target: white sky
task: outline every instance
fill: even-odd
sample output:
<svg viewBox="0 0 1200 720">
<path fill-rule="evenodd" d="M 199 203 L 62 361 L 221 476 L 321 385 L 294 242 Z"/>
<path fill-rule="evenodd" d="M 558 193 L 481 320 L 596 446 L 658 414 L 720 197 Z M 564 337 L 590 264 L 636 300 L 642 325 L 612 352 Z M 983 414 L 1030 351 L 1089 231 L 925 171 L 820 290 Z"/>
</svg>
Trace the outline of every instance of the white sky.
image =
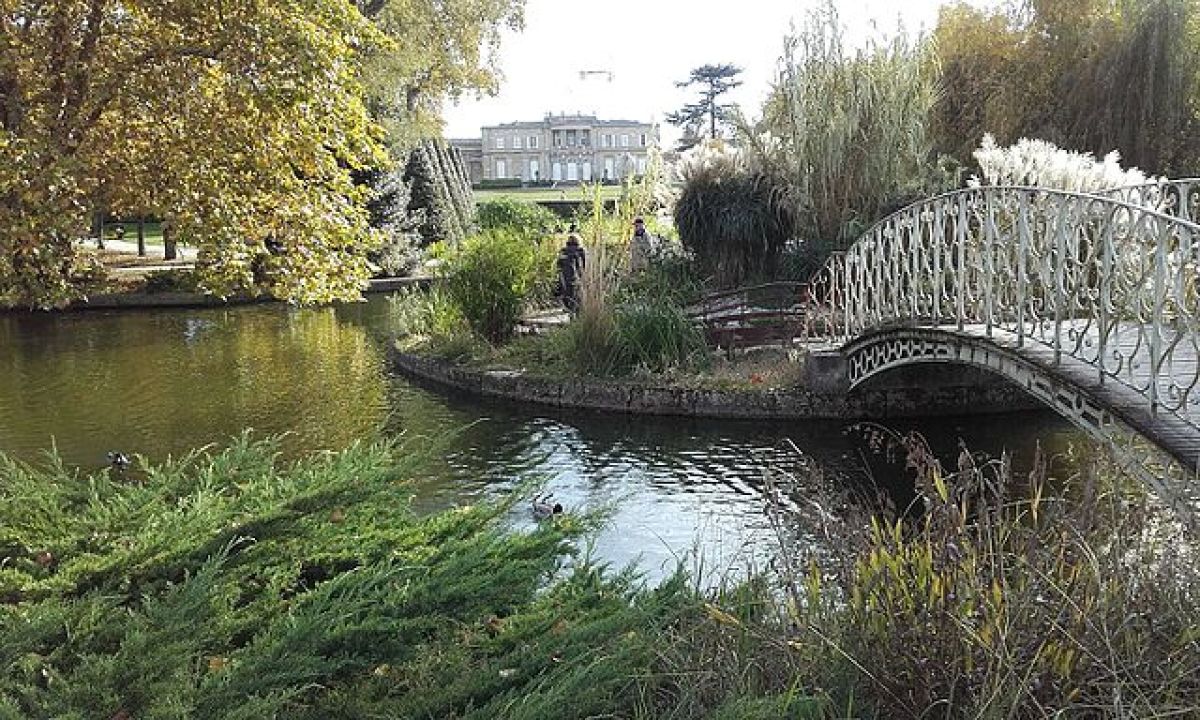
<svg viewBox="0 0 1200 720">
<path fill-rule="evenodd" d="M 678 130 L 665 122 L 664 115 L 697 98 L 696 92 L 675 88 L 674 82 L 686 79 L 691 69 L 705 64 L 732 63 L 742 68 L 743 86 L 724 96 L 755 118 L 776 70 L 784 38 L 794 18 L 802 18 L 817 0 L 526 0 L 526 29 L 520 33 L 506 32 L 500 52 L 503 77 L 499 96 L 477 100 L 469 96 L 445 107 L 446 137 L 479 137 L 481 125 L 540 119 L 548 112 L 596 112 L 601 118 L 661 122 L 665 146 L 678 137 Z M 868 36 L 873 18 L 882 31 L 893 31 L 900 19 L 908 30 L 933 30 L 940 0 L 837 0 L 838 11 L 852 38 Z M 583 70 L 606 70 L 614 73 L 612 82 L 599 75 L 580 80 Z"/>
</svg>

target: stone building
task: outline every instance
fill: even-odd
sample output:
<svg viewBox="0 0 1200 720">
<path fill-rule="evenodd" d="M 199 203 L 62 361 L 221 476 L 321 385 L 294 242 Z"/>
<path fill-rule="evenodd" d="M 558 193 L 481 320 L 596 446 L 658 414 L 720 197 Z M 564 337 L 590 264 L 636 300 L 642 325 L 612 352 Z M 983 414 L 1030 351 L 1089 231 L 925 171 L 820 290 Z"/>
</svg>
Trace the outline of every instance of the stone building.
<svg viewBox="0 0 1200 720">
<path fill-rule="evenodd" d="M 619 181 L 627 176 L 644 174 L 651 149 L 659 145 L 658 127 L 647 123 L 625 120 L 601 120 L 593 115 L 548 115 L 541 121 L 511 123 L 482 127 L 482 180 L 514 179 L 526 183 L 572 183 L 598 181 Z"/>
<path fill-rule="evenodd" d="M 477 184 L 483 177 L 483 165 L 482 142 L 480 138 L 469 138 L 467 139 L 453 139 L 447 140 L 450 146 L 459 150 L 472 184 Z"/>
</svg>

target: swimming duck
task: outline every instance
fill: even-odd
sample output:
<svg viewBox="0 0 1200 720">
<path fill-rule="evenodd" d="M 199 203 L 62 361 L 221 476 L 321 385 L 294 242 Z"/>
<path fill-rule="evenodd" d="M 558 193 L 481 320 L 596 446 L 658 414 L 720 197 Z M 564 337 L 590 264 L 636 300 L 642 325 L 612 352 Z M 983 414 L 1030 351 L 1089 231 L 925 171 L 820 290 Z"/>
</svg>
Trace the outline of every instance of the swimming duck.
<svg viewBox="0 0 1200 720">
<path fill-rule="evenodd" d="M 106 456 L 111 468 L 119 472 L 123 472 L 132 464 L 130 458 L 122 452 L 116 451 L 109 451 Z"/>
<path fill-rule="evenodd" d="M 531 506 L 532 512 L 535 518 L 540 519 L 545 519 L 553 516 L 562 514 L 565 510 L 560 503 L 552 502 L 552 497 L 549 493 L 543 496 L 535 496 L 532 501 Z"/>
</svg>

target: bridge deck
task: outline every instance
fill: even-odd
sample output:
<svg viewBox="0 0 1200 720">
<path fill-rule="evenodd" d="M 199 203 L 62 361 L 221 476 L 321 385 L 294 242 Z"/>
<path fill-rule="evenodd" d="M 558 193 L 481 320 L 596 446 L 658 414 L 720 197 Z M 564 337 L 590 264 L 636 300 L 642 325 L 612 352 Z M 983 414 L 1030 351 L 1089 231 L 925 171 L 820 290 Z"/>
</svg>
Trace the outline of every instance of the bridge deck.
<svg viewBox="0 0 1200 720">
<path fill-rule="evenodd" d="M 1162 408 L 1152 413 L 1148 406 L 1147 398 L 1126 383 L 1148 387 L 1152 381 L 1148 353 L 1136 332 L 1113 333 L 1118 343 L 1109 350 L 1136 360 L 1131 367 L 1122 371 L 1120 380 L 1100 372 L 1097 366 L 1066 353 L 1057 358 L 1053 348 L 1028 339 L 1020 345 L 1017 334 L 992 327 L 990 335 L 985 324 L 972 324 L 960 329 L 956 326 L 942 326 L 935 329 L 988 340 L 1027 361 L 1051 370 L 1063 380 L 1078 387 L 1191 470 L 1200 469 L 1200 430 L 1175 412 Z M 1178 346 L 1173 353 L 1172 367 L 1184 377 L 1195 377 L 1200 358 L 1193 347 Z M 1082 337 L 1079 347 L 1088 347 L 1087 338 Z"/>
</svg>

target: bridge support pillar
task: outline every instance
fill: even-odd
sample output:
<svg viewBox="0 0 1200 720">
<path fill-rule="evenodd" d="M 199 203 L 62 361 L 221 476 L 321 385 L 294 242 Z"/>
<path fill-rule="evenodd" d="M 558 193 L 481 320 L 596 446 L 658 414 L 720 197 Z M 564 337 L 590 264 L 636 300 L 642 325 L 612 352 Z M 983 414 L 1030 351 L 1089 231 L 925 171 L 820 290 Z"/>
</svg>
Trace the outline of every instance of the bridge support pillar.
<svg viewBox="0 0 1200 720">
<path fill-rule="evenodd" d="M 804 374 L 805 385 L 810 391 L 821 394 L 844 394 L 849 391 L 850 386 L 847 371 L 847 364 L 845 356 L 839 351 L 819 351 L 808 353 L 805 358 Z"/>
</svg>

